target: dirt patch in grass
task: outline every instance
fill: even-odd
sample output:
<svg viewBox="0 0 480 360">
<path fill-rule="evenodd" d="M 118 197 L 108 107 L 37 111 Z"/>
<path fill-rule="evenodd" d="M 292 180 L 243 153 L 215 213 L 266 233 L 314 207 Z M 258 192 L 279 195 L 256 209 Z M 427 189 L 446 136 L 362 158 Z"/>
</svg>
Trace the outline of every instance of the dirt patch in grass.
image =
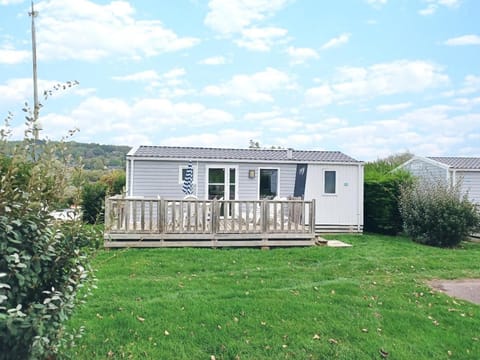
<svg viewBox="0 0 480 360">
<path fill-rule="evenodd" d="M 480 279 L 458 279 L 456 280 L 434 280 L 427 282 L 431 287 L 448 295 L 451 296 L 478 304 L 480 304 Z"/>
</svg>

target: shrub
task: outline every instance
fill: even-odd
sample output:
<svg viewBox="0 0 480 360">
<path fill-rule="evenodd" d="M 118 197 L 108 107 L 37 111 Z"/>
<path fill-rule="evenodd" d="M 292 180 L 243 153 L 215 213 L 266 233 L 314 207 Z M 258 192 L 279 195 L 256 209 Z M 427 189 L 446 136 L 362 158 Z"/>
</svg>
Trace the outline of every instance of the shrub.
<svg viewBox="0 0 480 360">
<path fill-rule="evenodd" d="M 120 194 L 124 192 L 126 181 L 126 175 L 124 170 L 114 170 L 104 175 L 100 178 L 100 182 L 105 184 L 107 187 L 107 195 L 110 196 Z"/>
<path fill-rule="evenodd" d="M 406 179 L 399 177 L 393 177 L 376 180 L 365 180 L 364 187 L 364 231 L 391 235 L 395 235 L 403 231 L 403 226 L 400 214 L 399 205 L 400 187 L 405 183 Z"/>
<path fill-rule="evenodd" d="M 429 245 L 441 247 L 452 247 L 457 245 L 476 229 L 480 226 L 480 215 L 477 211 L 474 204 L 469 201 L 466 194 L 462 194 L 459 185 L 453 186 L 444 183 L 420 182 L 403 187 L 401 193 L 400 209 L 404 225 L 404 230 L 414 241 Z"/>
<path fill-rule="evenodd" d="M 90 248 L 98 235 L 93 229 L 87 228 L 81 223 L 55 224 L 48 213 L 63 202 L 67 182 L 65 177 L 68 160 L 57 155 L 64 152 L 64 143 L 54 144 L 36 141 L 36 123 L 27 105 L 24 110 L 27 114 L 27 128 L 24 139 L 8 156 L 0 155 L 0 347 L 0 359 L 51 359 L 56 357 L 60 348 L 74 335 L 65 333 L 64 323 L 80 300 L 79 289 L 86 288 L 81 292 L 87 296 L 94 277 L 89 264 Z M 0 132 L 0 150 L 6 148 L 9 132 L 8 122 Z"/>
<path fill-rule="evenodd" d="M 98 222 L 103 222 L 103 218 L 104 202 L 107 190 L 107 185 L 101 182 L 97 182 L 92 184 L 88 183 L 85 184 L 82 191 L 82 200 L 83 220 L 90 224 L 94 224 Z"/>
<path fill-rule="evenodd" d="M 412 179 L 411 175 L 404 171 L 398 170 L 393 172 L 393 170 L 413 155 L 409 153 L 404 153 L 390 156 L 384 159 L 380 159 L 376 161 L 365 164 L 364 197 L 364 231 L 392 235 L 402 232 L 403 226 L 400 214 L 399 205 L 400 189 L 402 185 L 410 183 Z"/>
</svg>

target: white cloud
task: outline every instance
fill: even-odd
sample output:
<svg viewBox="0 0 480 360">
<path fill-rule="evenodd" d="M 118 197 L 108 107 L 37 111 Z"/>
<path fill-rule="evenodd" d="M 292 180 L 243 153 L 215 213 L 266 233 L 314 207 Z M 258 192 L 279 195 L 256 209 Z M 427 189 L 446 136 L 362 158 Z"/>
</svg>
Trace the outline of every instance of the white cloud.
<svg viewBox="0 0 480 360">
<path fill-rule="evenodd" d="M 113 80 L 122 81 L 146 82 L 150 82 L 151 81 L 161 79 L 158 73 L 154 70 L 147 70 L 145 71 L 139 72 L 131 74 L 120 76 L 116 76 L 112 77 Z"/>
<path fill-rule="evenodd" d="M 189 146 L 220 147 L 233 148 L 231 147 L 245 148 L 249 145 L 249 140 L 258 138 L 262 134 L 257 131 L 247 131 L 235 129 L 223 129 L 221 130 L 209 133 L 201 133 L 193 135 L 189 135 L 173 137 L 170 137 L 162 142 L 162 145 L 179 146 Z"/>
<path fill-rule="evenodd" d="M 187 74 L 184 68 L 174 68 L 160 75 L 156 70 L 148 70 L 126 75 L 112 77 L 113 80 L 120 81 L 124 81 L 148 83 L 146 90 L 153 91 L 158 89 L 161 98 L 171 98 L 184 96 L 193 92 L 188 83 L 183 77 Z"/>
<path fill-rule="evenodd" d="M 244 119 L 248 121 L 255 121 L 269 119 L 279 116 L 281 113 L 278 111 L 269 111 L 267 112 L 263 112 L 249 113 L 245 114 Z"/>
<path fill-rule="evenodd" d="M 210 0 L 208 5 L 209 9 L 204 22 L 209 27 L 223 35 L 238 33 L 252 24 L 263 20 L 267 18 L 284 7 L 290 0 Z"/>
<path fill-rule="evenodd" d="M 348 43 L 349 39 L 350 39 L 351 35 L 350 33 L 344 33 L 336 37 L 331 39 L 325 43 L 322 47 L 324 50 L 340 46 L 344 44 Z"/>
<path fill-rule="evenodd" d="M 209 65 L 222 65 L 227 63 L 227 59 L 223 56 L 212 56 L 214 57 L 209 57 L 204 59 L 199 62 L 200 64 Z"/>
<path fill-rule="evenodd" d="M 21 50 L 16 50 L 12 48 L 6 47 L 2 47 L 4 48 L 0 48 L 0 64 L 16 64 L 21 63 L 25 61 L 31 57 L 31 53 L 29 51 Z"/>
<path fill-rule="evenodd" d="M 380 112 L 386 112 L 402 110 L 406 109 L 412 106 L 412 103 L 408 102 L 405 103 L 389 104 L 380 105 L 376 107 L 376 110 Z"/>
<path fill-rule="evenodd" d="M 468 35 L 466 35 L 449 39 L 444 42 L 445 45 L 452 46 L 476 45 L 480 45 L 480 36 L 472 34 Z"/>
<path fill-rule="evenodd" d="M 270 67 L 263 71 L 249 75 L 242 74 L 240 75 L 235 75 L 232 79 L 225 83 L 218 85 L 211 85 L 204 88 L 203 92 L 208 95 L 215 96 L 227 96 L 251 102 L 274 102 L 272 92 L 282 90 L 292 89 L 296 86 L 289 75 L 276 69 Z"/>
<path fill-rule="evenodd" d="M 33 80 L 30 78 L 17 78 L 7 80 L 4 84 L 0 84 L 0 103 L 11 104 L 18 104 L 19 107 L 25 101 L 31 102 L 32 107 L 34 102 L 28 99 L 33 99 Z M 56 91 L 53 96 L 58 97 L 64 96 L 72 93 L 76 95 L 81 96 L 94 92 L 95 90 L 91 88 L 81 88 L 79 85 L 74 87 L 63 90 Z M 63 82 L 51 80 L 38 79 L 38 87 L 40 103 L 43 103 L 43 91 L 50 90 L 55 86 L 59 84 L 63 84 Z"/>
<path fill-rule="evenodd" d="M 231 113 L 219 109 L 209 108 L 202 104 L 198 103 L 174 102 L 167 99 L 147 98 L 131 102 L 116 98 L 101 98 L 93 96 L 86 99 L 70 112 L 65 114 L 50 113 L 39 118 L 43 128 L 42 135 L 53 139 L 57 139 L 66 134 L 68 130 L 76 127 L 81 130 L 74 140 L 81 141 L 102 141 L 101 134 L 109 133 L 110 140 L 117 144 L 137 144 L 140 140 L 142 144 L 159 143 L 160 139 L 169 138 L 172 133 L 178 132 L 183 133 L 185 128 L 224 127 L 235 120 Z M 190 145 L 197 144 L 193 141 Z"/>
<path fill-rule="evenodd" d="M 36 8 L 42 15 L 37 18 L 38 58 L 48 59 L 69 59 L 93 61 L 111 56 L 120 56 L 136 59 L 189 48 L 197 44 L 199 40 L 192 37 L 180 37 L 173 31 L 166 28 L 159 20 L 142 20 L 135 17 L 135 9 L 126 1 L 113 1 L 104 5 L 94 3 L 88 0 L 67 1 L 55 0 L 46 0 L 37 4 Z"/>
<path fill-rule="evenodd" d="M 92 97 L 82 102 L 70 115 L 82 125 L 80 129 L 86 128 L 88 133 L 95 134 L 100 131 L 114 131 L 122 126 L 129 129 L 133 133 L 150 134 L 159 132 L 162 128 L 166 130 L 187 125 L 191 127 L 200 127 L 212 125 L 222 125 L 233 121 L 233 115 L 220 109 L 208 108 L 202 104 L 198 103 L 173 102 L 167 99 L 148 98 L 139 100 L 131 104 L 123 100 L 114 98 L 106 99 Z"/>
<path fill-rule="evenodd" d="M 272 46 L 285 41 L 284 37 L 285 37 L 288 31 L 286 29 L 275 27 L 267 27 L 263 28 L 253 27 L 251 28 L 247 28 L 242 30 L 240 39 L 235 40 L 235 42 L 239 47 L 243 47 L 253 51 L 260 51 L 264 52 L 270 50 Z"/>
<path fill-rule="evenodd" d="M 309 60 L 318 59 L 319 57 L 318 53 L 313 49 L 311 48 L 300 48 L 292 47 L 292 46 L 287 48 L 287 53 L 290 57 L 290 63 L 293 65 L 303 64 Z"/>
<path fill-rule="evenodd" d="M 368 4 L 374 7 L 379 7 L 385 5 L 387 2 L 387 0 L 366 0 Z"/>
<path fill-rule="evenodd" d="M 441 6 L 449 8 L 454 8 L 459 6 L 460 4 L 460 0 L 425 0 L 423 1 L 427 4 L 426 8 L 420 10 L 419 13 L 420 15 L 427 16 L 434 14 Z"/>
<path fill-rule="evenodd" d="M 480 76 L 472 75 L 471 74 L 466 76 L 465 77 L 461 88 L 457 90 L 450 90 L 441 94 L 445 96 L 449 97 L 461 95 L 462 96 L 480 92 Z"/>
<path fill-rule="evenodd" d="M 338 75 L 336 80 L 332 82 L 326 82 L 317 87 L 307 89 L 305 94 L 306 98 L 306 103 L 311 106 L 322 106 L 341 101 L 374 97 L 388 95 L 403 93 L 414 93 L 423 91 L 429 88 L 434 88 L 448 83 L 449 78 L 438 65 L 424 61 L 416 61 L 400 60 L 390 63 L 383 63 L 373 65 L 367 68 L 355 67 L 345 67 L 337 69 Z"/>
<path fill-rule="evenodd" d="M 23 2 L 23 0 L 0 0 L 0 5 L 4 5 L 5 6 L 14 4 L 18 4 Z"/>
<path fill-rule="evenodd" d="M 261 121 L 261 125 L 269 131 L 278 132 L 290 132 L 298 129 L 303 127 L 303 122 L 294 119 L 283 117 L 276 117 L 269 119 Z"/>
</svg>

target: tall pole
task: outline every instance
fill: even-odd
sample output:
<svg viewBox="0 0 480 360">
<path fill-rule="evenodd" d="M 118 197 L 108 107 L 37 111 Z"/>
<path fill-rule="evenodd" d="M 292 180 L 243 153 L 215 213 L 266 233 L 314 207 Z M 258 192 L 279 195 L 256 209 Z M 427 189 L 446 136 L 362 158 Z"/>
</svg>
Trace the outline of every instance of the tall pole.
<svg viewBox="0 0 480 360">
<path fill-rule="evenodd" d="M 39 112 L 38 91 L 37 78 L 37 68 L 36 45 L 35 21 L 35 17 L 39 14 L 34 9 L 34 5 L 33 0 L 31 2 L 31 12 L 29 12 L 29 16 L 31 16 L 31 22 L 32 44 L 33 70 L 33 76 L 34 98 L 34 107 L 33 111 L 34 129 L 34 136 L 35 142 L 38 140 L 39 134 L 38 122 Z"/>
</svg>

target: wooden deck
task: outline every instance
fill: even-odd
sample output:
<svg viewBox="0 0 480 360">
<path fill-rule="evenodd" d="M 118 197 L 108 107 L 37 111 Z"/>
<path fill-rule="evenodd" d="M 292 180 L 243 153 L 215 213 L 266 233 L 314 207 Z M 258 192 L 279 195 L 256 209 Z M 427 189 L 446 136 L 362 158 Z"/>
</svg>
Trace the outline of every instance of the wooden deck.
<svg viewBox="0 0 480 360">
<path fill-rule="evenodd" d="M 171 200 L 152 198 L 125 198 L 116 196 L 106 199 L 105 212 L 105 247 L 234 247 L 247 246 L 252 247 L 291 246 L 309 246 L 315 244 L 315 202 L 299 200 L 255 200 L 249 201 L 227 200 Z"/>
</svg>

